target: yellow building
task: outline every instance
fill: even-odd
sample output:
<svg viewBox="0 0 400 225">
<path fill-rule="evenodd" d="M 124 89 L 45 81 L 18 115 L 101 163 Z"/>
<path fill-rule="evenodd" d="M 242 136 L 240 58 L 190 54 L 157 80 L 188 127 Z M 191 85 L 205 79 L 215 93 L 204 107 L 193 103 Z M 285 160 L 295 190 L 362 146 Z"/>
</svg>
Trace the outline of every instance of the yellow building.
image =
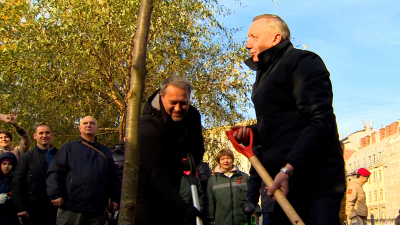
<svg viewBox="0 0 400 225">
<path fill-rule="evenodd" d="M 363 187 L 366 194 L 367 205 L 369 210 L 368 215 L 370 219 L 372 214 L 375 219 L 395 218 L 398 214 L 400 207 L 400 148 L 399 121 L 397 121 L 379 130 L 374 130 L 372 127 L 364 126 L 364 129 L 356 132 L 343 139 L 344 149 L 344 155 L 346 166 L 347 182 L 354 177 L 355 173 L 359 168 L 363 167 L 369 170 L 371 174 L 369 181 Z"/>
</svg>

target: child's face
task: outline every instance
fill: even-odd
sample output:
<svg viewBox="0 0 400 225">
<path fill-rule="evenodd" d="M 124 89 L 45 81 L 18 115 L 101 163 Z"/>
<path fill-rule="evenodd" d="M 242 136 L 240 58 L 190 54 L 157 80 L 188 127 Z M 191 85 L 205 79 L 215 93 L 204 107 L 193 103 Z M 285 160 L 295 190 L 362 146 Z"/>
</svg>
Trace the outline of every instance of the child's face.
<svg viewBox="0 0 400 225">
<path fill-rule="evenodd" d="M 2 161 L 1 164 L 1 172 L 6 175 L 10 174 L 12 170 L 13 166 L 10 162 L 6 161 Z"/>
</svg>

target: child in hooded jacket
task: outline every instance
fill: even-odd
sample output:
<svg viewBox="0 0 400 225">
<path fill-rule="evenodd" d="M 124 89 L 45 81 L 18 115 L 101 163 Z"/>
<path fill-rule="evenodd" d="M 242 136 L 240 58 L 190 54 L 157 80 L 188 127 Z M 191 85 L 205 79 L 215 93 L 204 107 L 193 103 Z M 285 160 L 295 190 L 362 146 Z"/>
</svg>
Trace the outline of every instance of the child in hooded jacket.
<svg viewBox="0 0 400 225">
<path fill-rule="evenodd" d="M 17 159 L 15 155 L 11 152 L 7 152 L 0 155 L 0 165 L 1 169 L 0 178 L 0 217 L 1 225 L 19 225 L 19 221 L 17 215 L 17 213 L 14 208 L 12 201 L 12 194 L 11 187 L 13 172 L 17 163 Z"/>
</svg>

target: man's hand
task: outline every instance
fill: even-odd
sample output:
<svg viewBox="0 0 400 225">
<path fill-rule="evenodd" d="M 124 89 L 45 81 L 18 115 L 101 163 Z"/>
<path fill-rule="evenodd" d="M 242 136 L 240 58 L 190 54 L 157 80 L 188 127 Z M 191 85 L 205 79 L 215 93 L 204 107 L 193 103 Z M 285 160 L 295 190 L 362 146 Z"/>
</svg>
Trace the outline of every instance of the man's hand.
<svg viewBox="0 0 400 225">
<path fill-rule="evenodd" d="M 120 209 L 119 208 L 119 204 L 115 202 L 110 202 L 109 206 L 108 207 L 109 211 L 110 209 L 113 214 L 116 210 Z"/>
<path fill-rule="evenodd" d="M 18 127 L 17 117 L 17 113 L 13 110 L 11 110 L 9 115 L 10 116 L 5 119 L 2 119 L 4 122 L 12 125 L 15 127 Z"/>
<path fill-rule="evenodd" d="M 270 186 L 272 187 L 266 187 L 267 193 L 268 195 L 273 197 L 275 190 L 279 188 L 286 197 L 289 192 L 289 175 L 285 173 L 281 172 L 279 172 L 276 176 L 272 185 Z M 286 168 L 293 172 L 294 168 L 294 167 L 289 164 L 286 164 L 285 168 Z"/>
<path fill-rule="evenodd" d="M 18 218 L 19 217 L 28 218 L 29 217 L 29 213 L 27 211 L 24 211 L 17 213 Z"/>
<path fill-rule="evenodd" d="M 61 197 L 58 198 L 53 200 L 51 200 L 51 202 L 54 206 L 59 207 L 63 204 L 63 198 Z"/>
<path fill-rule="evenodd" d="M 239 144 L 248 145 L 250 140 L 250 133 L 249 129 L 251 129 L 244 126 L 233 126 L 232 125 L 231 130 L 236 130 L 236 132 L 234 132 L 233 136 L 235 139 Z"/>
</svg>

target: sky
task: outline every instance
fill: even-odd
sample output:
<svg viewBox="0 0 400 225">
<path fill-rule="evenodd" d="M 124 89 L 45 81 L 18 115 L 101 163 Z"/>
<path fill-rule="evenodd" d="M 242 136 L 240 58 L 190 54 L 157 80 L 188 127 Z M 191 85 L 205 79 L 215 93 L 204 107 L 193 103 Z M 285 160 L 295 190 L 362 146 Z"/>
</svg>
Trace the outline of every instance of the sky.
<svg viewBox="0 0 400 225">
<path fill-rule="evenodd" d="M 229 28 L 239 27 L 243 28 L 241 32 L 236 33 L 237 40 L 247 40 L 247 30 L 255 16 L 266 13 L 279 15 L 288 25 L 291 31 L 292 43 L 300 49 L 303 45 L 310 46 L 306 49 L 316 53 L 322 58 L 331 74 L 334 98 L 333 106 L 337 119 L 339 133 L 344 137 L 363 128 L 363 119 L 368 126 L 372 120 L 373 129 L 378 129 L 400 119 L 400 60 L 398 54 L 400 54 L 400 0 L 388 0 L 384 1 L 374 0 L 279 0 L 280 5 L 268 0 L 242 0 L 242 6 L 233 0 L 224 0 L 220 3 L 233 10 L 234 14 L 230 16 L 221 18 L 222 23 Z M 254 109 L 250 109 L 249 117 L 255 117 Z"/>
</svg>

